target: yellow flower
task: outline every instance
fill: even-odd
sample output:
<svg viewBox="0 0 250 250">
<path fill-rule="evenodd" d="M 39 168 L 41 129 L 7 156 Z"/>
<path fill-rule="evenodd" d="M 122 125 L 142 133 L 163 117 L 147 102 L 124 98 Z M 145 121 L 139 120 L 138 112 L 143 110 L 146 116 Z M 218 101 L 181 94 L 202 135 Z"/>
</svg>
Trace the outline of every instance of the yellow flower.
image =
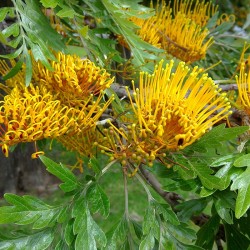
<svg viewBox="0 0 250 250">
<path fill-rule="evenodd" d="M 167 7 L 164 1 L 162 1 L 161 7 L 158 1 L 155 10 L 155 15 L 146 19 L 142 19 L 138 17 L 132 17 L 131 19 L 139 28 L 136 32 L 141 38 L 143 40 L 151 44 L 156 47 L 164 49 L 170 54 L 183 61 L 191 63 L 205 57 L 207 49 L 212 45 L 213 41 L 212 37 L 208 38 L 209 30 L 203 27 L 212 14 L 216 11 L 216 8 L 210 3 L 205 4 L 204 2 L 201 3 L 197 2 L 192 6 L 193 1 L 179 1 L 175 0 L 174 13 L 168 4 Z M 124 41 L 119 37 L 118 41 L 124 45 Z M 191 10 L 191 5 L 194 9 Z"/>
<path fill-rule="evenodd" d="M 207 49 L 211 46 L 213 42 L 213 38 L 211 37 L 205 42 L 204 42 L 207 37 L 209 33 L 208 29 L 202 28 L 193 21 L 185 16 L 185 15 L 179 12 L 173 20 L 170 16 L 159 23 L 159 28 L 162 33 L 162 41 L 161 39 L 162 47 L 169 53 L 183 61 L 188 62 L 193 62 L 201 59 L 205 57 Z"/>
<path fill-rule="evenodd" d="M 238 87 L 238 98 L 237 102 L 242 110 L 244 110 L 247 115 L 250 115 L 250 67 L 245 63 L 241 63 L 240 72 L 239 76 L 236 76 L 236 79 Z M 243 124 L 246 125 L 250 125 L 248 124 Z"/>
<path fill-rule="evenodd" d="M 0 124 L 1 128 L 0 135 L 0 144 L 5 155 L 8 156 L 8 147 L 21 142 L 33 142 L 45 138 L 55 138 L 70 131 L 74 131 L 76 123 L 73 117 L 74 109 L 61 105 L 60 101 L 54 99 L 54 97 L 44 88 L 39 88 L 31 85 L 27 88 L 23 89 L 14 88 L 9 95 L 5 96 L 4 101 L 1 101 L 0 118 Z"/>
<path fill-rule="evenodd" d="M 163 61 L 156 67 L 152 75 L 142 72 L 140 78 L 139 89 L 134 89 L 134 103 L 129 92 L 130 100 L 136 119 L 134 127 L 135 133 L 139 144 L 143 141 L 147 141 L 145 147 L 149 147 L 151 151 L 161 148 L 172 150 L 182 149 L 191 144 L 200 137 L 217 122 L 226 117 L 229 113 L 230 105 L 225 95 L 220 93 L 220 91 L 211 78 L 206 74 L 199 76 L 200 70 L 196 66 L 190 74 L 190 69 L 186 66 L 184 62 L 179 63 L 175 73 L 172 72 L 174 62 L 172 61 L 163 68 Z"/>
<path fill-rule="evenodd" d="M 202 2 L 198 1 L 188 0 L 175 0 L 174 2 L 173 13 L 175 16 L 179 12 L 186 15 L 186 17 L 191 19 L 198 25 L 202 27 L 204 27 L 207 23 L 210 18 L 218 11 L 218 5 L 214 5 L 210 2 L 206 2 L 203 0 Z"/>
<path fill-rule="evenodd" d="M 196 66 L 192 71 L 186 66 L 184 62 L 179 63 L 175 72 L 173 72 L 174 61 L 172 61 L 164 67 L 162 60 L 155 68 L 153 75 L 141 71 L 139 82 L 139 88 L 136 89 L 133 82 L 133 95 L 127 90 L 130 101 L 132 112 L 129 113 L 124 124 L 120 124 L 119 129 L 115 124 L 110 122 L 110 128 L 102 130 L 103 140 L 99 140 L 94 144 L 104 153 L 110 157 L 110 160 L 119 159 L 123 165 L 132 164 L 138 166 L 142 163 L 152 166 L 155 159 L 163 160 L 167 152 L 183 149 L 197 140 L 216 123 L 228 116 L 230 113 L 230 104 L 224 94 L 222 94 L 211 78 L 206 74 L 200 75 L 201 71 Z"/>
<path fill-rule="evenodd" d="M 110 87 L 114 80 L 106 70 L 96 66 L 94 63 L 87 59 L 82 59 L 78 56 L 66 55 L 60 52 L 55 55 L 57 60 L 58 61 L 51 61 L 52 67 L 54 71 L 50 71 L 43 66 L 41 62 L 34 63 L 33 67 L 34 69 L 33 71 L 34 81 L 42 85 L 47 87 L 52 93 L 58 94 L 58 98 L 64 103 L 69 103 L 75 105 L 87 99 L 91 94 L 97 96 L 104 90 Z"/>
<path fill-rule="evenodd" d="M 80 149 L 75 146 L 84 142 L 79 141 L 88 130 L 95 128 L 97 121 L 113 100 L 113 96 L 104 102 L 103 100 L 104 90 L 112 84 L 113 80 L 105 70 L 95 66 L 92 62 L 86 59 L 82 61 L 79 57 L 56 53 L 57 62 L 51 61 L 54 71 L 50 72 L 39 62 L 32 61 L 33 73 L 32 84 L 28 87 L 24 87 L 24 80 L 25 64 L 16 76 L 7 80 L 5 85 L 0 86 L 7 94 L 1 103 L 0 124 L 1 128 L 0 139 L 0 144 L 6 156 L 8 156 L 8 147 L 16 144 L 20 142 L 30 142 L 46 138 L 57 138 L 62 136 L 61 141 L 68 145 L 73 145 L 72 149 Z M 1 67 L 0 74 L 5 75 L 10 70 L 8 65 L 4 61 L 0 61 Z M 11 61 L 12 66 L 15 66 L 15 62 Z M 36 157 L 36 154 L 31 157 Z"/>
</svg>

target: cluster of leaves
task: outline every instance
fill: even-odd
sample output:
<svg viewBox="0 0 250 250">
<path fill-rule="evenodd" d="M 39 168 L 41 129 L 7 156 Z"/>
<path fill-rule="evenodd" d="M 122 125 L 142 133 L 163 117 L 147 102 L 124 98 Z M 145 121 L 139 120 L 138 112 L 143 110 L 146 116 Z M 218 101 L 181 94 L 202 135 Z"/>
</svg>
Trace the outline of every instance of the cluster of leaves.
<svg viewBox="0 0 250 250">
<path fill-rule="evenodd" d="M 21 226 L 22 231 L 16 230 L 11 233 L 0 232 L 0 249 L 141 249 L 212 249 L 220 233 L 228 249 L 247 249 L 250 243 L 249 221 L 250 193 L 250 155 L 247 143 L 242 153 L 237 150 L 237 136 L 247 131 L 248 127 L 225 128 L 224 124 L 214 128 L 197 142 L 180 152 L 167 155 L 172 168 L 168 169 L 163 164 L 156 162 L 154 167 L 146 169 L 159 178 L 165 191 L 178 193 L 185 198 L 172 207 L 161 200 L 159 196 L 150 194 L 144 217 L 141 221 L 133 219 L 125 208 L 120 220 L 113 224 L 113 228 L 106 233 L 95 220 L 99 216 L 109 222 L 110 206 L 109 198 L 104 191 L 100 181 L 112 164 L 102 160 L 100 156 L 88 160 L 91 171 L 85 171 L 83 175 L 77 176 L 62 164 L 58 164 L 44 156 L 39 157 L 49 172 L 63 181 L 59 188 L 63 191 L 63 198 L 58 204 L 50 205 L 42 200 L 30 195 L 19 196 L 12 194 L 5 194 L 5 199 L 11 205 L 0 207 L 0 224 L 15 224 Z M 127 19 L 140 11 L 143 18 L 154 14 L 152 10 L 133 1 L 107 0 L 95 1 L 43 0 L 39 1 L 25 0 L 13 0 L 14 7 L 0 8 L 0 22 L 7 17 L 15 18 L 15 22 L 0 32 L 0 41 L 13 49 L 13 53 L 1 56 L 8 59 L 18 58 L 18 63 L 3 79 L 10 78 L 18 72 L 25 62 L 26 68 L 26 86 L 31 81 L 32 67 L 29 51 L 50 70 L 48 59 L 54 60 L 54 56 L 50 49 L 57 50 L 84 55 L 111 70 L 113 63 L 121 63 L 125 61 L 117 49 L 113 34 L 120 34 L 125 38 L 131 49 L 133 65 L 144 68 L 148 59 L 158 61 L 161 56 L 161 51 L 141 40 L 132 30 L 136 29 L 135 25 Z M 227 22 L 216 27 L 211 31 L 216 43 L 209 49 L 207 59 L 197 64 L 205 68 L 220 60 L 222 61 L 219 70 L 210 71 L 215 80 L 233 76 L 245 38 L 235 36 L 231 29 L 234 22 Z M 66 36 L 61 35 L 52 27 L 41 8 L 53 9 Z M 124 111 L 123 104 L 116 95 L 114 108 L 119 114 Z M 214 27 L 219 14 L 217 13 L 207 25 L 208 29 Z M 143 179 L 146 193 L 151 192 Z M 94 28 L 88 24 L 94 20 Z M 235 67 L 227 67 L 233 63 Z"/>
<path fill-rule="evenodd" d="M 100 184 L 100 180 L 108 169 L 113 166 L 113 161 L 106 166 L 104 159 L 94 158 L 89 160 L 90 172 L 78 177 L 62 164 L 58 164 L 43 155 L 39 157 L 50 173 L 59 178 L 63 182 L 58 186 L 65 193 L 62 200 L 57 205 L 50 205 L 31 195 L 18 196 L 13 194 L 5 194 L 5 199 L 12 206 L 1 206 L 0 211 L 0 224 L 14 223 L 18 225 L 30 225 L 25 231 L 8 234 L 0 233 L 0 249 L 46 249 L 50 246 L 54 249 L 153 249 L 211 249 L 218 233 L 224 224 L 227 249 L 246 249 L 250 243 L 248 225 L 250 216 L 248 209 L 250 205 L 249 194 L 250 190 L 249 179 L 249 154 L 234 154 L 222 155 L 223 150 L 230 146 L 226 142 L 234 143 L 233 139 L 238 135 L 246 131 L 248 127 L 228 128 L 221 125 L 212 130 L 199 141 L 191 146 L 182 154 L 171 156 L 178 164 L 172 169 L 163 168 L 160 164 L 150 171 L 155 171 L 155 175 L 162 178 L 165 190 L 169 192 L 190 192 L 197 194 L 195 198 L 184 201 L 173 207 L 149 195 L 149 200 L 143 220 L 139 222 L 124 213 L 119 221 L 115 222 L 111 230 L 106 232 L 95 222 L 96 214 L 101 215 L 103 220 L 109 220 L 110 206 L 109 199 Z M 194 221 L 209 206 L 211 210 L 211 216 L 205 218 L 198 230 L 190 221 Z M 179 167 L 184 164 L 187 168 Z"/>
</svg>

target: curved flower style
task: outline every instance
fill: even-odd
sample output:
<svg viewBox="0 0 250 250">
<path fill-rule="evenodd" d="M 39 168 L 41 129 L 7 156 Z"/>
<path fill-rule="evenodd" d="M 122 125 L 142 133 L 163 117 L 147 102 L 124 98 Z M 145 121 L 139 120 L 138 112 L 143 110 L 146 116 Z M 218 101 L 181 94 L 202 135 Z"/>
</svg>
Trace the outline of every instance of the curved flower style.
<svg viewBox="0 0 250 250">
<path fill-rule="evenodd" d="M 7 80 L 6 84 L 0 86 L 7 94 L 1 103 L 0 112 L 0 124 L 1 128 L 0 139 L 0 144 L 6 156 L 8 156 L 8 147 L 16 144 L 20 142 L 31 142 L 46 138 L 57 138 L 62 137 L 61 141 L 67 146 L 72 145 L 72 139 L 76 140 L 82 138 L 82 134 L 95 127 L 97 121 L 110 104 L 114 97 L 109 98 L 106 102 L 102 102 L 104 94 L 104 90 L 110 86 L 113 80 L 105 70 L 95 66 L 92 62 L 86 59 L 82 60 L 78 57 L 56 53 L 57 62 L 51 61 L 54 71 L 50 72 L 39 62 L 32 61 L 33 73 L 32 84 L 28 87 L 24 86 L 23 68 L 17 75 Z M 3 75 L 9 71 L 9 67 L 5 62 L 1 61 L 2 68 L 0 69 L 0 73 Z M 74 145 L 73 149 L 77 148 Z M 12 62 L 13 66 L 16 64 Z"/>
<path fill-rule="evenodd" d="M 95 144 L 112 158 L 120 159 L 123 164 L 127 164 L 130 160 L 137 164 L 144 163 L 151 165 L 156 158 L 162 159 L 167 151 L 175 151 L 186 147 L 198 139 L 216 123 L 231 114 L 230 108 L 230 104 L 224 94 L 222 94 L 211 78 L 206 74 L 199 76 L 200 70 L 196 66 L 191 72 L 184 62 L 179 63 L 175 72 L 172 72 L 174 62 L 172 60 L 164 69 L 162 60 L 156 67 L 152 75 L 144 72 L 140 74 L 139 88 L 135 89 L 132 95 L 127 91 L 133 111 L 132 118 L 130 118 L 130 125 L 125 128 L 122 127 L 118 128 L 111 123 L 111 128 L 103 131 L 106 139 L 102 142 L 96 142 Z"/>
<path fill-rule="evenodd" d="M 143 72 L 140 76 L 140 82 L 139 89 L 134 89 L 134 93 L 135 103 L 132 102 L 132 98 L 130 98 L 134 113 L 138 120 L 137 125 L 139 129 L 138 138 L 149 138 L 156 143 L 158 147 L 164 147 L 170 150 L 182 149 L 191 144 L 205 133 L 214 124 L 226 117 L 229 113 L 230 105 L 224 94 L 220 94 L 220 91 L 211 78 L 206 73 L 199 77 L 200 70 L 196 66 L 190 74 L 189 69 L 183 62 L 179 63 L 175 73 L 171 73 L 174 61 L 171 61 L 164 69 L 161 62 L 155 69 L 153 76 Z"/>
<path fill-rule="evenodd" d="M 202 27 L 204 27 L 207 23 L 210 18 L 216 13 L 218 9 L 218 5 L 214 5 L 210 2 L 206 2 L 203 0 L 202 2 L 198 1 L 188 0 L 175 0 L 174 2 L 173 13 L 175 16 L 179 12 L 186 15 L 186 17 L 191 19 L 192 20 L 198 25 Z"/>
<path fill-rule="evenodd" d="M 161 31 L 163 35 L 161 40 L 162 46 L 169 53 L 183 61 L 188 62 L 193 62 L 201 59 L 205 57 L 207 49 L 211 46 L 213 42 L 213 38 L 211 37 L 205 42 L 204 42 L 209 33 L 208 29 L 203 29 L 193 21 L 185 16 L 184 14 L 178 13 L 173 20 L 170 16 L 162 21 L 159 25 Z"/>
<path fill-rule="evenodd" d="M 72 109 L 66 106 L 61 105 L 60 101 L 54 99 L 54 97 L 44 88 L 40 88 L 30 85 L 30 87 L 23 90 L 16 88 L 13 89 L 10 95 L 5 96 L 5 100 L 1 102 L 0 123 L 1 123 L 0 140 L 0 144 L 5 155 L 8 156 L 8 147 L 21 142 L 31 142 L 45 138 L 55 138 L 63 134 L 68 133 L 71 129 L 75 129 L 76 124 L 73 115 L 74 113 Z"/>
<path fill-rule="evenodd" d="M 250 67 L 245 63 L 241 63 L 239 76 L 236 76 L 236 79 L 238 87 L 238 98 L 237 103 L 241 108 L 241 109 L 245 111 L 245 112 L 249 117 L 250 113 Z M 243 120 L 244 125 L 250 125 L 247 123 L 245 124 Z"/>
<path fill-rule="evenodd" d="M 136 32 L 141 38 L 143 40 L 151 44 L 156 47 L 164 49 L 170 54 L 183 61 L 191 63 L 205 57 L 207 49 L 213 44 L 213 38 L 206 39 L 209 33 L 209 30 L 203 27 L 212 14 L 213 15 L 217 8 L 210 3 L 200 2 L 196 2 L 193 7 L 193 1 L 181 1 L 176 0 L 174 3 L 174 12 L 170 7 L 170 5 L 166 5 L 163 0 L 160 7 L 159 1 L 156 6 L 156 11 L 155 15 L 147 19 L 143 19 L 136 17 L 132 17 L 131 19 L 139 28 Z M 119 37 L 118 41 L 126 47 L 125 41 Z M 190 10 L 192 6 L 194 9 Z"/>
<path fill-rule="evenodd" d="M 47 87 L 52 93 L 57 93 L 59 99 L 64 103 L 78 104 L 80 99 L 80 101 L 84 100 L 91 94 L 95 95 L 99 95 L 101 91 L 106 89 L 110 87 L 114 80 L 103 68 L 97 67 L 94 63 L 87 59 L 82 59 L 78 56 L 66 55 L 60 52 L 55 55 L 57 60 L 51 62 L 54 71 L 52 72 L 47 69 L 39 62 L 36 64 L 34 64 L 34 71 L 33 69 L 34 80 L 40 84 Z"/>
</svg>

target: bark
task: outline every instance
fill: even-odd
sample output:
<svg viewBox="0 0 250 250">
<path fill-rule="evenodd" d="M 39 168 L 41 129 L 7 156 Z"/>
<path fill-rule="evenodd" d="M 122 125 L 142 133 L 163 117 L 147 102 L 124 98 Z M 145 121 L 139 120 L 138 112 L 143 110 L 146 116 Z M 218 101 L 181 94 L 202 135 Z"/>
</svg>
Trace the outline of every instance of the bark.
<svg viewBox="0 0 250 250">
<path fill-rule="evenodd" d="M 31 155 L 34 151 L 34 147 L 32 143 L 28 143 L 24 145 L 18 145 L 14 151 L 15 152 L 10 153 L 9 157 L 7 158 L 0 152 L 0 166 L 1 170 L 0 181 L 0 197 L 3 197 L 4 193 L 34 193 L 34 192 L 39 194 L 50 191 L 54 184 L 58 182 L 58 180 L 47 172 L 45 167 L 39 159 L 31 159 Z"/>
</svg>

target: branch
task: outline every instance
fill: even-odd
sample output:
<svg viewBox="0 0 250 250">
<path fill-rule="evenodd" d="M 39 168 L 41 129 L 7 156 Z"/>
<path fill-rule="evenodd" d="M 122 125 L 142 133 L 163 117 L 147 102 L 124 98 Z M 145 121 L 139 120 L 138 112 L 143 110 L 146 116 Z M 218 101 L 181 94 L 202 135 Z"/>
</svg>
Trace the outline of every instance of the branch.
<svg viewBox="0 0 250 250">
<path fill-rule="evenodd" d="M 177 201 L 182 199 L 178 194 L 171 192 L 167 192 L 162 189 L 161 185 L 154 175 L 152 174 L 147 170 L 141 166 L 140 167 L 140 172 L 141 174 L 151 187 L 163 198 L 166 202 L 170 204 L 172 208 L 173 208 L 180 203 Z"/>
<path fill-rule="evenodd" d="M 237 84 L 229 84 L 225 85 L 221 85 L 219 86 L 222 90 L 223 91 L 237 90 L 238 88 Z"/>
</svg>

